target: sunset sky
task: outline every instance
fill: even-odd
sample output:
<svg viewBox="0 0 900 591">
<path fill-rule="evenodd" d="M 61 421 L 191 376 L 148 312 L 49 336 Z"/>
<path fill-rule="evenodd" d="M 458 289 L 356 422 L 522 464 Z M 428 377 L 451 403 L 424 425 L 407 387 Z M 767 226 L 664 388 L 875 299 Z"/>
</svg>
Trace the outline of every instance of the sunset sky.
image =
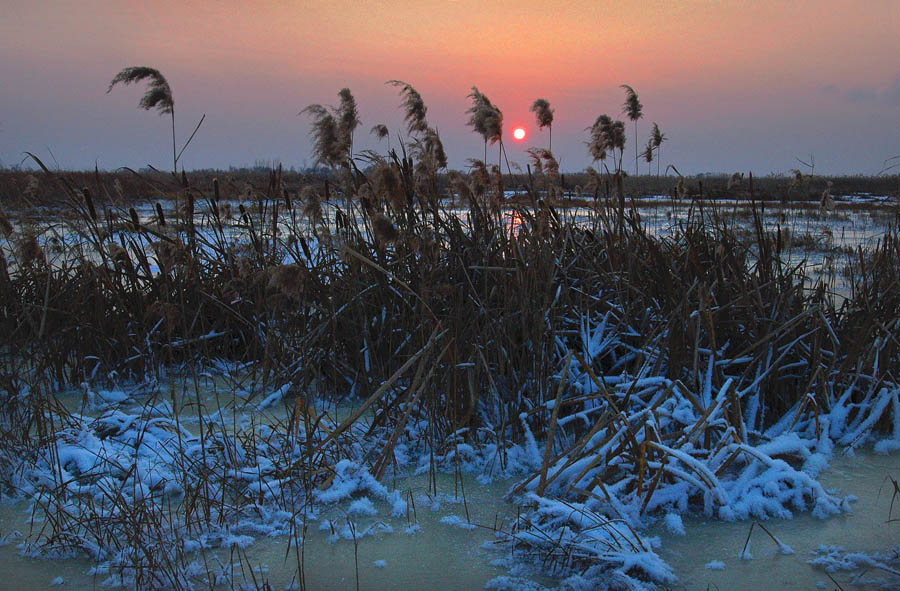
<svg viewBox="0 0 900 591">
<path fill-rule="evenodd" d="M 885 159 L 900 153 L 900 0 L 720 1 L 492 1 L 165 2 L 93 1 L 50 2 L 3 0 L 0 29 L 0 161 L 6 167 L 20 163 L 26 149 L 63 168 L 172 167 L 169 120 L 136 108 L 144 88 L 118 87 L 106 95 L 109 80 L 124 66 L 149 65 L 166 75 L 174 92 L 179 139 L 184 141 L 203 112 L 208 118 L 183 159 L 187 168 L 242 166 L 277 160 L 288 166 L 312 165 L 307 118 L 296 114 L 309 103 L 336 104 L 339 89 L 349 86 L 357 100 L 363 125 L 356 131 L 355 148 L 387 149 L 368 133 L 373 124 L 386 123 L 395 135 L 403 130 L 398 94 L 383 82 L 396 78 L 412 84 L 426 100 L 429 122 L 440 131 L 453 167 L 462 168 L 467 158 L 482 155 L 482 140 L 466 126 L 469 88 L 475 85 L 504 111 L 504 139 L 511 159 L 525 164 L 524 147 L 546 145 L 547 132 L 539 133 L 528 107 L 536 97 L 547 98 L 556 110 L 552 145 L 564 171 L 582 170 L 590 164 L 584 130 L 603 112 L 623 119 L 621 83 L 633 85 L 645 107 L 638 131 L 642 147 L 655 120 L 670 139 L 662 148 L 662 161 L 686 173 L 721 171 L 786 172 L 813 155 L 818 173 L 877 173 Z M 626 160 L 634 160 L 633 127 L 629 121 Z M 529 130 L 523 143 L 511 138 L 517 124 Z"/>
</svg>

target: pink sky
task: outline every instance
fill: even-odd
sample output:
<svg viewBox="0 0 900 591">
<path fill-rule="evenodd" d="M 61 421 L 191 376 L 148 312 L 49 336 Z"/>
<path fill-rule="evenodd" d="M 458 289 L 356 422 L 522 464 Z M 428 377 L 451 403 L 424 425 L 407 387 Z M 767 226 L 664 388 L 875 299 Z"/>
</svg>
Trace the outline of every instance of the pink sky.
<svg viewBox="0 0 900 591">
<path fill-rule="evenodd" d="M 812 153 L 819 171 L 827 173 L 875 173 L 886 158 L 900 154 L 900 7 L 898 0 L 723 1 L 513 2 L 245 2 L 31 2 L 6 0 L 0 25 L 0 160 L 6 167 L 19 163 L 26 149 L 68 168 L 170 166 L 168 120 L 136 109 L 142 90 L 126 86 L 105 94 L 109 80 L 122 66 L 147 65 L 160 69 L 172 85 L 182 142 L 203 112 L 208 119 L 184 158 L 188 168 L 237 166 L 280 159 L 286 166 L 311 164 L 307 119 L 296 114 L 309 103 L 336 103 L 339 88 L 350 87 L 359 104 L 363 124 L 357 132 L 355 148 L 381 148 L 367 132 L 377 122 L 402 132 L 399 98 L 383 81 L 397 78 L 413 84 L 427 101 L 429 122 L 440 130 L 454 168 L 482 152 L 482 141 L 465 126 L 468 91 L 475 85 L 503 110 L 510 158 L 524 164 L 523 147 L 546 144 L 546 133 L 538 133 L 528 108 L 535 97 L 547 98 L 556 110 L 552 143 L 565 171 L 581 170 L 590 164 L 583 131 L 602 112 L 621 118 L 622 83 L 635 87 L 645 107 L 638 131 L 642 146 L 655 120 L 671 139 L 663 147 L 663 160 L 686 172 L 753 170 L 757 174 L 788 171 Z M 510 134 L 517 123 L 530 131 L 524 143 L 513 142 Z M 633 128 L 629 122 L 626 161 L 634 156 Z"/>
</svg>

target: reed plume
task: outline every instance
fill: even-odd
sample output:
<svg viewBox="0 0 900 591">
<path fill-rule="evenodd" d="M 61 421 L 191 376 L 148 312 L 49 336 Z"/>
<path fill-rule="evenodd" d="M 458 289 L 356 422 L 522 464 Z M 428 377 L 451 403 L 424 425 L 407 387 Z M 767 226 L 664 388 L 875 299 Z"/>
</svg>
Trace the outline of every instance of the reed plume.
<svg viewBox="0 0 900 591">
<path fill-rule="evenodd" d="M 620 151 L 620 155 L 624 156 L 625 139 L 624 122 L 617 120 L 612 120 L 610 116 L 604 114 L 599 116 L 590 129 L 590 140 L 587 145 L 594 161 L 605 159 L 608 150 L 612 152 L 615 172 L 620 172 L 622 163 L 622 157 L 617 164 L 615 156 L 616 149 Z"/>
<path fill-rule="evenodd" d="M 373 179 L 377 193 L 386 199 L 390 204 L 394 211 L 401 211 L 407 206 L 407 200 L 400 177 L 399 172 L 394 165 L 383 160 L 374 172 Z"/>
<path fill-rule="evenodd" d="M 657 153 L 656 157 L 657 161 L 657 177 L 659 177 L 660 163 L 660 151 L 662 143 L 668 139 L 664 133 L 662 133 L 657 123 L 654 121 L 651 134 L 653 146 L 657 149 Z"/>
<path fill-rule="evenodd" d="M 374 233 L 377 240 L 381 245 L 386 245 L 395 242 L 399 237 L 399 231 L 390 219 L 380 213 L 376 213 L 372 218 L 372 224 Z"/>
<path fill-rule="evenodd" d="M 427 108 L 420 94 L 409 84 L 399 80 L 388 80 L 386 84 L 399 88 L 403 101 L 402 105 L 405 111 L 404 119 L 407 125 L 409 135 L 425 132 L 428 128 L 428 124 L 426 118 Z"/>
<path fill-rule="evenodd" d="M 134 84 L 148 79 L 148 88 L 139 103 L 139 108 L 149 111 L 155 108 L 162 115 L 167 114 L 171 116 L 172 130 L 173 170 L 177 175 L 177 161 L 178 157 L 176 148 L 175 129 L 174 101 L 170 85 L 162 74 L 156 69 L 144 66 L 137 67 L 127 67 L 121 70 L 111 81 L 107 90 L 107 94 L 112 90 L 114 86 L 120 83 L 127 85 Z"/>
<path fill-rule="evenodd" d="M 544 163 L 543 167 L 545 172 L 551 179 L 555 180 L 559 178 L 559 166 L 558 162 L 553 154 L 550 150 L 542 150 L 541 157 Z"/>
<path fill-rule="evenodd" d="M 425 131 L 422 139 L 416 139 L 413 145 L 413 151 L 423 172 L 430 175 L 436 174 L 439 170 L 447 167 L 448 159 L 442 142 L 438 132 L 434 129 L 429 127 Z"/>
<path fill-rule="evenodd" d="M 468 162 L 471 168 L 471 175 L 474 192 L 477 197 L 483 196 L 490 185 L 490 174 L 484 161 L 476 159 L 469 159 Z"/>
<path fill-rule="evenodd" d="M 377 139 L 381 140 L 389 135 L 389 131 L 388 127 L 384 124 L 377 124 L 370 129 L 370 134 L 375 135 Z"/>
<path fill-rule="evenodd" d="M 316 158 L 315 163 L 327 165 L 334 168 L 347 160 L 349 145 L 345 143 L 346 135 L 342 134 L 341 127 L 331 111 L 321 104 L 311 104 L 302 110 L 298 115 L 307 114 L 311 117 L 313 121 L 310 133 L 313 139 L 313 152 Z"/>
<path fill-rule="evenodd" d="M 30 267 L 36 264 L 41 264 L 47 261 L 44 252 L 39 243 L 35 234 L 29 232 L 22 236 L 18 244 L 18 250 L 22 267 Z"/>
<path fill-rule="evenodd" d="M 499 141 L 502 151 L 502 132 L 503 114 L 486 96 L 473 86 L 472 91 L 468 96 L 472 101 L 472 106 L 465 112 L 471 116 L 467 124 L 484 138 L 485 152 L 485 161 L 488 141 L 492 145 Z"/>
<path fill-rule="evenodd" d="M 607 158 L 607 149 L 612 149 L 611 140 L 613 133 L 613 121 L 609 115 L 601 114 L 590 128 L 590 140 L 588 143 L 589 152 L 592 157 L 594 162 L 599 161 L 603 162 Z"/>
<path fill-rule="evenodd" d="M 323 218 L 323 214 L 320 195 L 316 189 L 311 185 L 306 185 L 301 192 L 301 197 L 305 202 L 303 210 L 303 214 L 313 226 L 321 222 Z M 225 213 L 230 217 L 230 206 Z M 226 207 L 230 204 L 226 203 Z"/>
<path fill-rule="evenodd" d="M 653 143 L 651 138 L 648 142 L 644 150 L 643 155 L 645 160 L 648 165 L 648 177 L 650 174 L 650 166 L 654 158 L 653 151 L 654 153 L 654 148 Z"/>
<path fill-rule="evenodd" d="M 623 172 L 624 168 L 623 162 L 626 141 L 625 124 L 621 120 L 617 120 L 612 123 L 610 142 L 611 147 L 619 150 L 620 156 L 618 170 Z"/>
<path fill-rule="evenodd" d="M 637 120 L 643 117 L 642 110 L 643 106 L 639 99 L 637 94 L 631 86 L 624 84 L 619 86 L 626 91 L 626 98 L 623 107 L 623 111 L 634 124 L 635 136 L 635 174 L 638 175 L 638 159 Z"/>
<path fill-rule="evenodd" d="M 339 105 L 336 110 L 338 129 L 342 142 L 346 144 L 349 158 L 352 158 L 353 152 L 353 134 L 356 128 L 361 123 L 356 102 L 349 88 L 342 88 L 339 92 Z"/>
<path fill-rule="evenodd" d="M 552 124 L 554 116 L 554 109 L 551 108 L 549 101 L 542 98 L 537 98 L 531 106 L 530 110 L 535 113 L 538 126 L 541 130 L 545 127 L 547 127 L 549 132 L 549 144 L 548 149 L 552 150 Z"/>
<path fill-rule="evenodd" d="M 457 171 L 449 171 L 448 176 L 453 192 L 463 201 L 471 206 L 474 202 L 475 198 L 472 188 L 464 176 Z"/>
<path fill-rule="evenodd" d="M 284 264 L 270 268 L 268 274 L 269 276 L 267 284 L 267 288 L 273 291 L 277 291 L 286 297 L 294 300 L 298 302 L 302 301 L 302 297 L 305 280 L 306 270 L 302 267 L 296 264 Z"/>
<path fill-rule="evenodd" d="M 531 162 L 531 165 L 536 175 L 540 175 L 543 173 L 542 150 L 538 148 L 530 148 L 525 151 L 528 155 Z"/>
</svg>

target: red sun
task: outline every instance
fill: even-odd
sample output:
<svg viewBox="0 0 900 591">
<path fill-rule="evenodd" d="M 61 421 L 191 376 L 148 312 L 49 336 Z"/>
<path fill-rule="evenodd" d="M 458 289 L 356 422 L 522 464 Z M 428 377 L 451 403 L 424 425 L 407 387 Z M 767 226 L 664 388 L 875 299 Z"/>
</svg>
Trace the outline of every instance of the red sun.
<svg viewBox="0 0 900 591">
<path fill-rule="evenodd" d="M 515 139 L 520 141 L 524 139 L 526 135 L 526 133 L 525 129 L 521 127 L 518 127 L 513 130 L 513 135 Z"/>
</svg>

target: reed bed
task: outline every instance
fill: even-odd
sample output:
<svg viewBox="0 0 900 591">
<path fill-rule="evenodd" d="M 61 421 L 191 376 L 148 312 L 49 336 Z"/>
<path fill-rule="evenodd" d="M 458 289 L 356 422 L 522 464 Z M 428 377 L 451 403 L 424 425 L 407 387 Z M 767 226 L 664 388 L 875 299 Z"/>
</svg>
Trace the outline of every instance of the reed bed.
<svg viewBox="0 0 900 591">
<path fill-rule="evenodd" d="M 237 552 L 256 534 L 285 535 L 298 547 L 312 507 L 365 491 L 399 509 L 402 499 L 378 481 L 412 463 L 433 471 L 470 469 L 522 478 L 509 494 L 528 509 L 500 542 L 562 571 L 632 589 L 671 582 L 672 574 L 639 531 L 659 511 L 699 511 L 723 519 L 762 518 L 809 510 L 823 516 L 842 511 L 842 502 L 814 480 L 834 444 L 857 446 L 879 437 L 900 442 L 900 235 L 894 227 L 874 247 L 849 254 L 849 298 L 830 298 L 830 286 L 788 259 L 786 233 L 763 224 L 765 212 L 754 204 L 744 229 L 720 207 L 697 201 L 669 235 L 654 235 L 626 201 L 621 175 L 612 178 L 613 196 L 594 199 L 583 220 L 542 200 L 538 187 L 558 187 L 560 179 L 542 171 L 524 181 L 524 198 L 511 206 L 503 200 L 503 176 L 476 162 L 471 175 L 455 174 L 447 188 L 438 182 L 435 152 L 423 142 L 417 149 L 374 158 L 365 174 L 354 166 L 297 192 L 287 189 L 280 169 L 233 201 L 214 178 L 202 183 L 134 179 L 175 204 L 140 210 L 46 169 L 41 179 L 66 197 L 57 215 L 9 224 L 0 275 L 0 330 L 4 334 L 0 374 L 0 460 L 5 494 L 32 498 L 39 516 L 35 553 L 89 555 L 101 571 L 134 588 L 191 588 L 197 580 L 229 582 L 215 549 Z M 245 381 L 244 420 L 228 425 L 216 411 L 203 417 L 198 376 L 215 374 Z M 94 414 L 63 409 L 54 393 L 73 385 L 89 395 L 134 384 L 127 401 L 143 400 L 140 412 L 107 405 Z M 256 420 L 254 413 L 279 404 L 288 410 L 284 420 Z M 199 433 L 186 429 L 184 412 L 191 403 L 199 413 Z M 326 401 L 352 405 L 346 416 L 323 412 Z M 174 395 L 180 379 L 197 398 Z M 302 552 L 297 552 L 298 581 L 302 581 Z"/>
</svg>

